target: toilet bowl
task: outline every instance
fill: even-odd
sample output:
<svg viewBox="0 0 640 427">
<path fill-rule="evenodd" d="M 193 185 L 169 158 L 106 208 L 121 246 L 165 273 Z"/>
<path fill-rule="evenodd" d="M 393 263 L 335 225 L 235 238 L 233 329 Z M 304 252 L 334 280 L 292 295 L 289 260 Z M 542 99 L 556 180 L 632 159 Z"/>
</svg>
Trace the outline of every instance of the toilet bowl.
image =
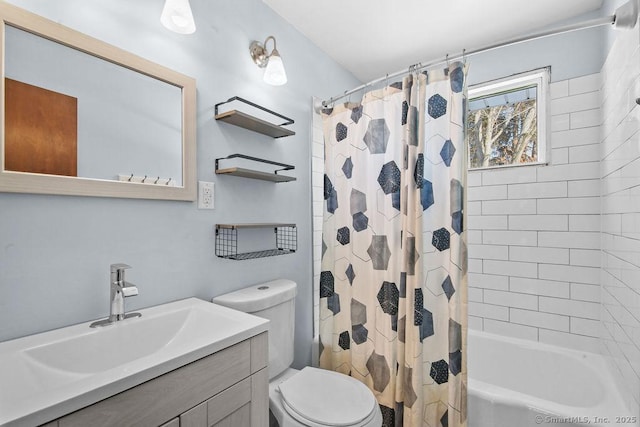
<svg viewBox="0 0 640 427">
<path fill-rule="evenodd" d="M 293 346 L 295 318 L 294 314 L 296 290 L 296 283 L 289 280 L 277 280 L 264 283 L 213 298 L 212 302 L 269 319 L 269 400 L 270 412 L 280 427 L 380 427 L 382 423 L 382 414 L 374 395 L 364 384 L 349 376 L 331 371 L 310 367 L 297 370 L 290 367 L 293 361 Z"/>
<path fill-rule="evenodd" d="M 369 389 L 362 383 L 348 376 L 334 372 L 311 367 L 307 367 L 300 371 L 291 368 L 269 382 L 270 408 L 280 427 L 298 427 L 302 426 L 313 427 L 339 426 L 346 427 L 378 427 L 382 425 L 382 416 L 377 401 Z"/>
</svg>

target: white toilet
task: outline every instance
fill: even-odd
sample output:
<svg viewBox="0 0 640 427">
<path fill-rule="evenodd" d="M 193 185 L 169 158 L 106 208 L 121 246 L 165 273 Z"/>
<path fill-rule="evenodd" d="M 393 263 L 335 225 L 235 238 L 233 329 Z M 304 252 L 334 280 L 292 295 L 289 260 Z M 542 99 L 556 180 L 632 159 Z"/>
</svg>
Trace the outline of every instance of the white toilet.
<svg viewBox="0 0 640 427">
<path fill-rule="evenodd" d="M 294 339 L 296 283 L 289 280 L 276 280 L 243 289 L 213 298 L 211 302 L 269 319 L 269 388 L 270 410 L 280 427 L 325 427 L 330 426 L 353 427 L 380 427 L 382 423 L 382 415 L 378 404 L 372 392 L 364 384 L 344 374 L 311 367 L 307 367 L 299 371 L 290 367 L 294 353 Z"/>
</svg>

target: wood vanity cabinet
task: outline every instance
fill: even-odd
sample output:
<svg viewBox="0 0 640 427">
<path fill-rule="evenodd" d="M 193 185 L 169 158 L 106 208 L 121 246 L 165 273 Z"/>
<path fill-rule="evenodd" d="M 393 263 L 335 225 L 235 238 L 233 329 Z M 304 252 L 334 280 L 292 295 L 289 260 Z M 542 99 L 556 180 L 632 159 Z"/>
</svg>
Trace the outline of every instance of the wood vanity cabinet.
<svg viewBox="0 0 640 427">
<path fill-rule="evenodd" d="M 268 427 L 269 416 L 267 355 L 268 349 L 267 332 L 258 335 L 127 390 L 49 423 L 45 427 L 122 427 L 126 426 L 173 427 Z"/>
</svg>

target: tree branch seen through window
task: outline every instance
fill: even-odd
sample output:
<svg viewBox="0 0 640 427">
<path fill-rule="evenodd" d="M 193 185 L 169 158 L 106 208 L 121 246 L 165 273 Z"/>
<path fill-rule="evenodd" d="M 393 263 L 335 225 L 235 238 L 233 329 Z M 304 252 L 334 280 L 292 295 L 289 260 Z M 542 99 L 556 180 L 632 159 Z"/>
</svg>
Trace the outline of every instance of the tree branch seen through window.
<svg viewBox="0 0 640 427">
<path fill-rule="evenodd" d="M 497 83 L 483 84 L 471 89 L 468 114 L 466 123 L 469 152 L 469 169 L 485 168 L 543 162 L 545 158 L 544 151 L 544 135 L 541 131 L 545 117 L 538 117 L 538 112 L 543 110 L 538 103 L 544 101 L 544 89 L 541 84 L 546 84 L 547 80 L 540 77 L 544 72 L 539 71 L 501 80 Z"/>
</svg>

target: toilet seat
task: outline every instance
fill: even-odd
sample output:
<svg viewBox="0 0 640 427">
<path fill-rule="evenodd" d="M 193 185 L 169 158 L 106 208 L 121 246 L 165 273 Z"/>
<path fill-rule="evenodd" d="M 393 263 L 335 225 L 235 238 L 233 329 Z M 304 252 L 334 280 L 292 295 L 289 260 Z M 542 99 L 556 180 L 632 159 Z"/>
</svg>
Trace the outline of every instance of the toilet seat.
<svg viewBox="0 0 640 427">
<path fill-rule="evenodd" d="M 302 425 L 306 427 L 335 427 L 330 424 L 322 423 L 317 423 L 307 419 L 303 416 L 299 414 L 293 409 L 285 402 L 281 401 L 283 407 L 288 415 Z M 372 422 L 376 416 L 376 412 L 374 410 L 366 419 L 356 424 L 345 426 L 343 427 L 365 427 L 370 426 Z M 375 425 L 381 425 L 380 423 Z"/>
<path fill-rule="evenodd" d="M 362 383 L 348 376 L 339 373 L 311 367 L 306 367 L 296 374 L 279 384 L 278 389 L 284 409 L 293 418 L 304 425 L 311 427 L 359 427 L 368 425 L 375 416 L 378 405 L 375 398 L 369 389 Z"/>
</svg>

